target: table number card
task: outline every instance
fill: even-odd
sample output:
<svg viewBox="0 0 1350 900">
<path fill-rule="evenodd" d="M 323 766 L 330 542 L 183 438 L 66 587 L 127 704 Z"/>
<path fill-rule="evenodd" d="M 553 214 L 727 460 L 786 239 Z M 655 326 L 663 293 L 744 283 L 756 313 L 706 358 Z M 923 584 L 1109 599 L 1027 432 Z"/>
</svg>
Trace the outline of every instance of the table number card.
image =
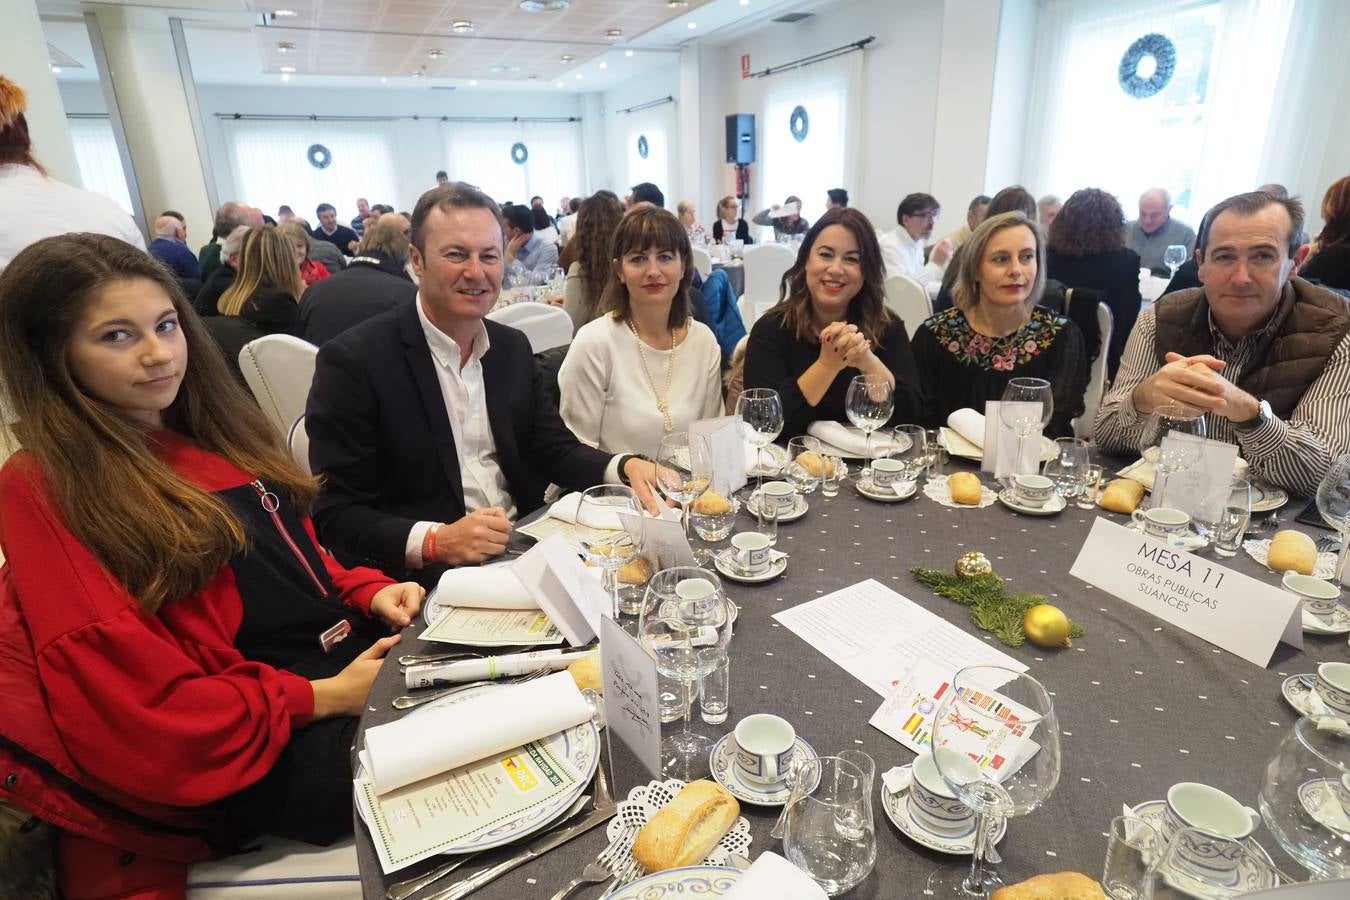
<svg viewBox="0 0 1350 900">
<path fill-rule="evenodd" d="M 661 764 L 658 678 L 655 663 L 638 641 L 610 618 L 603 617 L 600 628 L 600 651 L 607 726 L 611 735 L 616 736 L 630 749 L 653 777 L 660 777 Z"/>
<path fill-rule="evenodd" d="M 1000 413 L 1001 401 L 987 401 L 985 411 L 985 432 L 981 470 L 995 473 L 996 478 L 1003 478 L 1020 473 L 1034 473 L 1039 471 L 1041 443 L 1041 428 L 1026 438 L 1022 446 L 1021 460 L 1017 460 L 1019 439 L 1013 429 L 1003 424 Z M 1027 408 L 1029 414 L 1039 415 L 1040 403 L 1020 402 L 1020 406 Z"/>
<path fill-rule="evenodd" d="M 713 457 L 713 470 L 712 489 L 724 497 L 729 497 L 747 483 L 745 455 L 745 443 L 739 425 L 741 419 L 737 416 L 724 416 L 692 422 L 689 426 L 689 433 L 703 435 L 707 440 Z"/>
<path fill-rule="evenodd" d="M 1097 519 L 1069 573 L 1198 637 L 1264 668 L 1268 664 L 1279 641 L 1300 649 L 1303 645 L 1299 597 L 1211 561 L 1168 546 L 1166 541 L 1120 526 L 1105 519 Z"/>
<path fill-rule="evenodd" d="M 514 562 L 513 571 L 572 646 L 578 646 L 587 642 L 598 632 L 603 612 L 608 606 L 608 600 L 601 585 L 587 574 L 586 569 L 561 535 L 553 534 L 538 543 Z"/>
<path fill-rule="evenodd" d="M 1153 488 L 1153 497 L 1165 497 L 1165 506 L 1181 510 L 1201 521 L 1214 522 L 1221 516 L 1228 497 L 1238 449 L 1237 445 L 1173 431 L 1164 437 L 1160 449 L 1163 458 L 1176 454 L 1179 446 L 1194 445 L 1185 455 L 1194 457 L 1195 462 L 1175 474 L 1167 475 L 1158 469 Z"/>
</svg>

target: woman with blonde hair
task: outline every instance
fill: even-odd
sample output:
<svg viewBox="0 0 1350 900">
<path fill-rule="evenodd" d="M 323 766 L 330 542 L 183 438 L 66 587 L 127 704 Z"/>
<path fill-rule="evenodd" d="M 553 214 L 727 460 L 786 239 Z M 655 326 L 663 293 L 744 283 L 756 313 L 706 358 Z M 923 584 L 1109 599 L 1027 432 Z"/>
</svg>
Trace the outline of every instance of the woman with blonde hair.
<svg viewBox="0 0 1350 900">
<path fill-rule="evenodd" d="M 311 238 L 306 228 L 297 222 L 280 224 L 276 229 L 277 233 L 289 241 L 294 250 L 295 256 L 304 285 L 307 287 L 332 274 L 324 264 L 316 260 L 309 259 L 311 244 Z"/>
<path fill-rule="evenodd" d="M 987 400 L 998 400 L 1011 378 L 1028 376 L 1046 379 L 1052 385 L 1054 408 L 1046 433 L 1053 437 L 1073 435 L 1070 420 L 1082 413 L 1088 368 L 1081 334 L 1073 323 L 1057 312 L 1037 306 L 1046 284 L 1045 248 L 1040 230 L 1026 213 L 1014 210 L 985 219 L 963 246 L 952 290 L 953 308 L 931 317 L 918 327 L 911 345 L 926 399 L 922 425 L 942 426 L 953 411 L 968 407 L 983 412 Z"/>
<path fill-rule="evenodd" d="M 218 302 L 219 316 L 208 317 L 203 320 L 242 383 L 238 360 L 239 353 L 248 342 L 269 334 L 297 334 L 299 299 L 305 288 L 292 245 L 272 226 L 259 226 L 249 229 L 244 237 L 239 254 L 238 274 Z"/>
<path fill-rule="evenodd" d="M 669 211 L 646 205 L 625 214 L 613 236 L 610 267 L 601 298 L 604 314 L 579 329 L 559 370 L 560 410 L 563 420 L 579 440 L 606 452 L 638 452 L 654 457 L 665 434 L 685 430 L 692 421 L 717 415 L 721 407 L 721 349 L 709 327 L 691 318 L 689 292 L 693 271 L 686 228 Z"/>
<path fill-rule="evenodd" d="M 722 243 L 724 239 L 742 240 L 747 244 L 753 243 L 749 230 L 748 224 L 740 216 L 740 205 L 736 197 L 728 194 L 719 201 L 716 208 L 717 218 L 712 227 L 712 235 L 714 243 Z"/>
</svg>

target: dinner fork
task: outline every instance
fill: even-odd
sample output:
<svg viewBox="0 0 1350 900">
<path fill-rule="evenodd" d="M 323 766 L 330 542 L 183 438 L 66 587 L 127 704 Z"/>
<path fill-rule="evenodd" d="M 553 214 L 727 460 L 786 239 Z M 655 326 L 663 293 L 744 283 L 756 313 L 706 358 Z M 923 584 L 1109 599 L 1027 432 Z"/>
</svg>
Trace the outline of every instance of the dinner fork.
<svg viewBox="0 0 1350 900">
<path fill-rule="evenodd" d="M 468 689 L 491 684 L 505 685 L 521 684 L 553 673 L 549 668 L 542 668 L 526 674 L 505 679 L 488 679 L 470 682 L 417 695 L 402 695 L 392 700 L 392 705 L 395 709 L 404 710 L 416 707 L 454 694 Z"/>
<path fill-rule="evenodd" d="M 553 895 L 549 900 L 563 900 L 579 887 L 586 884 L 595 884 L 616 876 L 620 869 L 620 863 L 627 848 L 623 842 L 615 841 L 602 850 L 595 859 L 586 865 L 579 877 L 573 880 Z"/>
</svg>

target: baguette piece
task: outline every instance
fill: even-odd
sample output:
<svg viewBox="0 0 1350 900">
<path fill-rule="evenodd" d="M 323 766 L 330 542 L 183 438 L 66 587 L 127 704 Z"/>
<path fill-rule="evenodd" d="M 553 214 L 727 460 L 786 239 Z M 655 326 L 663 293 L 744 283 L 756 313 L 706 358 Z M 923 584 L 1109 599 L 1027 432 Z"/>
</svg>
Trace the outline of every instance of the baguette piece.
<svg viewBox="0 0 1350 900">
<path fill-rule="evenodd" d="M 1272 538 L 1269 550 L 1268 565 L 1271 570 L 1280 573 L 1292 571 L 1307 575 L 1313 574 L 1317 559 L 1316 545 L 1310 537 L 1302 532 L 1287 529 L 1278 531 Z"/>
<path fill-rule="evenodd" d="M 734 824 L 740 812 L 737 800 L 720 785 L 706 779 L 689 782 L 669 804 L 657 812 L 638 832 L 632 848 L 633 857 L 650 873 L 702 863 L 712 849 Z"/>
<path fill-rule="evenodd" d="M 834 465 L 832 460 L 825 458 L 813 451 L 808 450 L 798 454 L 795 461 L 813 477 L 834 477 Z"/>
<path fill-rule="evenodd" d="M 965 505 L 977 505 L 981 502 L 982 496 L 981 482 L 978 476 L 968 472 L 957 472 L 950 476 L 948 480 L 949 489 L 954 502 Z"/>
<path fill-rule="evenodd" d="M 1119 478 L 1109 482 L 1103 491 L 1099 503 L 1102 508 L 1127 515 L 1133 513 L 1142 499 L 1144 492 L 1144 485 L 1131 479 Z"/>
<path fill-rule="evenodd" d="M 1070 871 L 1038 875 L 1017 884 L 1002 888 L 993 894 L 992 900 L 1107 900 L 1099 882 L 1077 872 Z"/>
</svg>

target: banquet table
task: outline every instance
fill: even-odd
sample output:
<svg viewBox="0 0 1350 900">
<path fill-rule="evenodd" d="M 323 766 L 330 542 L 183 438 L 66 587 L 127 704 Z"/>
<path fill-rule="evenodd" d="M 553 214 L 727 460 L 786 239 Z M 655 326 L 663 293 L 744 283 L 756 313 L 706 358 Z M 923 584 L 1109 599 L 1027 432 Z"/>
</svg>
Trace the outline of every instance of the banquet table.
<svg viewBox="0 0 1350 900">
<path fill-rule="evenodd" d="M 820 754 L 859 748 L 875 758 L 878 774 L 912 760 L 914 754 L 867 723 L 883 698 L 772 619 L 773 614 L 872 577 L 918 604 L 987 641 L 994 639 L 971 624 L 968 611 L 920 586 L 908 572 L 913 565 L 949 570 L 963 551 L 982 550 L 1013 590 L 1042 593 L 1087 630 L 1069 649 L 1005 648 L 1055 695 L 1062 732 L 1063 768 L 1059 785 L 1044 805 L 1027 816 L 1013 819 L 999 847 L 1006 871 L 1021 876 L 1072 869 L 1100 878 L 1109 823 L 1124 805 L 1160 799 L 1176 781 L 1208 782 L 1255 808 L 1265 765 L 1298 716 L 1282 699 L 1280 685 L 1287 675 L 1312 672 L 1320 661 L 1347 658 L 1346 638 L 1306 635 L 1302 652 L 1281 644 L 1265 669 L 1215 647 L 1067 574 L 1096 515 L 1127 525 L 1127 516 L 1070 507 L 1054 517 L 1027 517 L 998 504 L 985 508 L 947 509 L 923 495 L 891 505 L 866 499 L 849 482 L 833 499 L 811 493 L 809 511 L 799 521 L 780 525 L 778 547 L 791 555 L 783 577 L 761 585 L 724 584 L 741 611 L 730 647 L 731 699 L 728 722 L 714 728 L 694 719 L 694 730 L 718 738 L 751 712 L 783 715 Z M 888 821 L 874 792 L 878 856 L 873 872 L 845 898 L 920 897 L 927 876 L 941 866 L 969 866 L 969 857 L 947 857 L 911 842 Z M 599 828 L 498 879 L 472 896 L 486 898 L 549 898 L 605 846 L 604 829 Z M 395 719 L 390 699 L 404 692 L 395 656 L 436 649 L 417 640 L 418 622 L 386 662 L 373 688 L 361 729 Z M 433 867 L 431 859 L 389 876 L 382 875 L 365 826 L 356 820 L 357 846 L 365 898 L 382 897 L 388 884 Z M 768 836 L 779 809 L 741 805 L 754 835 L 748 856 L 782 846 Z M 1307 879 L 1263 825 L 1255 835 L 1285 872 Z M 1224 564 L 1276 586 L 1279 579 L 1242 553 Z M 616 795 L 652 779 L 637 770 L 620 768 Z M 1303 504 L 1295 498 L 1279 513 L 1281 523 L 1291 522 Z M 449 877 L 441 886 L 480 868 L 477 862 Z M 971 465 L 954 459 L 947 472 Z M 600 896 L 595 886 L 575 896 Z M 743 511 L 739 528 L 753 527 Z"/>
</svg>

